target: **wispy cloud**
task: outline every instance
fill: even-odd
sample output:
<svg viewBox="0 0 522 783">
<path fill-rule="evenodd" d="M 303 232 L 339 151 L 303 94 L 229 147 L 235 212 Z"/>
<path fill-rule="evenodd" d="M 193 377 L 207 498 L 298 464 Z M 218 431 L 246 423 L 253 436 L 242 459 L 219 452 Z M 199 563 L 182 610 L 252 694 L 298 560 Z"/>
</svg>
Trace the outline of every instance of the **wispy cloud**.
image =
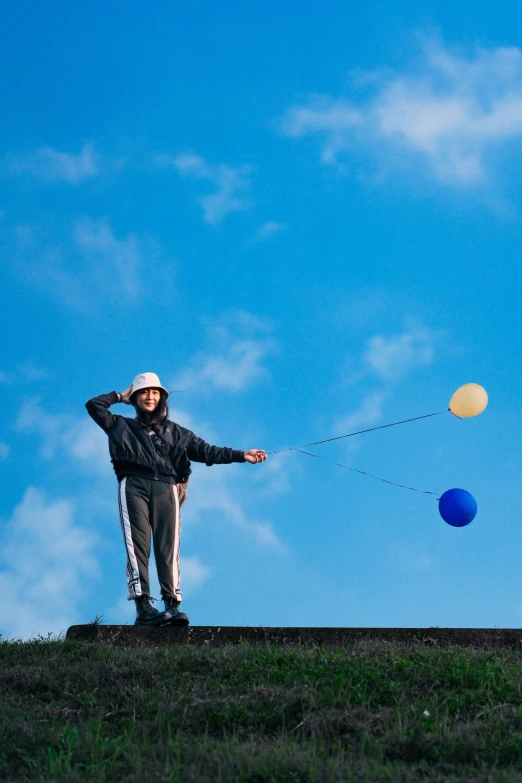
<svg viewBox="0 0 522 783">
<path fill-rule="evenodd" d="M 49 377 L 49 371 L 46 369 L 35 364 L 30 360 L 17 367 L 18 376 L 25 381 L 39 381 Z"/>
<path fill-rule="evenodd" d="M 0 591 L 3 596 L 16 596 L 16 612 L 8 600 L 0 603 L 0 625 L 3 635 L 18 638 L 26 638 L 37 634 L 58 633 L 65 631 L 77 615 L 77 606 L 101 571 L 95 553 L 96 541 L 93 535 L 74 521 L 74 503 L 69 499 L 55 500 L 47 498 L 38 488 L 29 487 L 8 521 L 4 524 L 0 552 Z"/>
<path fill-rule="evenodd" d="M 428 366 L 433 363 L 435 355 L 435 346 L 442 333 L 417 324 L 408 331 L 397 335 L 387 335 L 379 334 L 370 338 L 362 357 L 363 364 L 375 375 L 384 380 L 392 380 L 403 377 L 416 367 Z"/>
<path fill-rule="evenodd" d="M 258 227 L 249 241 L 248 244 L 256 244 L 264 241 L 284 230 L 286 227 L 284 223 L 273 221 L 267 221 Z"/>
<path fill-rule="evenodd" d="M 184 593 L 192 593 L 200 587 L 210 576 L 212 569 L 202 563 L 198 557 L 184 557 L 180 559 L 180 568 L 183 578 L 183 587 Z"/>
<path fill-rule="evenodd" d="M 203 220 L 212 225 L 218 225 L 228 214 L 249 209 L 251 205 L 251 201 L 247 195 L 250 190 L 251 184 L 250 180 L 251 168 L 247 166 L 233 167 L 226 164 L 212 165 L 199 155 L 186 153 L 176 156 L 162 155 L 156 156 L 157 164 L 164 167 L 173 166 L 180 174 L 190 176 L 196 179 L 209 182 L 215 191 L 198 199 L 203 211 Z"/>
<path fill-rule="evenodd" d="M 295 106 L 286 113 L 282 123 L 283 132 L 292 137 L 317 136 L 321 145 L 321 162 L 339 167 L 350 152 L 359 147 L 368 148 L 389 166 L 409 166 L 412 158 L 425 162 L 428 171 L 440 182 L 452 186 L 476 186 L 490 179 L 493 165 L 488 158 L 490 151 L 508 142 L 520 142 L 522 138 L 522 50 L 516 47 L 478 48 L 467 54 L 451 50 L 437 42 L 431 41 L 423 44 L 420 61 L 401 73 L 374 73 L 365 75 L 367 94 L 359 100 L 347 97 L 314 96 L 306 104 Z"/>
<path fill-rule="evenodd" d="M 187 370 L 179 376 L 173 385 L 176 388 L 190 388 L 196 391 L 206 391 L 214 389 L 237 392 L 270 376 L 264 361 L 275 350 L 276 344 L 270 336 L 270 329 L 268 325 L 248 312 L 240 311 L 233 311 L 221 316 L 218 322 L 209 323 L 207 330 L 207 339 L 208 347 L 193 357 Z"/>
<path fill-rule="evenodd" d="M 444 330 L 433 330 L 413 320 L 409 320 L 405 331 L 398 334 L 375 334 L 367 340 L 360 356 L 357 360 L 357 369 L 348 376 L 347 383 L 352 386 L 363 381 L 378 384 L 380 388 L 365 393 L 355 409 L 335 420 L 333 430 L 335 435 L 343 434 L 347 432 L 375 424 L 382 420 L 384 405 L 398 384 L 414 370 L 432 365 L 436 358 L 436 347 L 445 335 Z"/>
<path fill-rule="evenodd" d="M 340 153 L 350 149 L 354 142 L 352 135 L 353 129 L 364 126 L 364 113 L 349 105 L 345 99 L 334 99 L 328 96 L 313 96 L 307 105 L 296 106 L 289 110 L 283 118 L 282 129 L 285 134 L 294 138 L 316 134 L 324 138 L 321 148 L 320 158 L 322 163 L 329 164 L 336 164 Z"/>
<path fill-rule="evenodd" d="M 104 285 L 113 285 L 116 279 L 119 292 L 129 299 L 135 299 L 139 290 L 138 274 L 142 261 L 142 256 L 138 239 L 134 234 L 130 234 L 124 239 L 117 239 L 111 227 L 106 220 L 84 219 L 76 223 L 74 229 L 74 241 L 84 260 L 86 266 L 96 271 L 96 277 L 103 280 Z M 104 273 L 108 267 L 109 275 Z"/>
<path fill-rule="evenodd" d="M 10 448 L 9 447 L 6 443 L 2 442 L 0 442 L 0 460 L 4 460 L 8 458 L 10 452 Z"/>
<path fill-rule="evenodd" d="M 359 403 L 356 409 L 344 416 L 336 420 L 333 430 L 335 435 L 341 435 L 357 429 L 378 423 L 382 418 L 383 404 L 389 396 L 389 392 L 383 391 L 375 391 L 366 395 Z"/>
<path fill-rule="evenodd" d="M 42 233 L 37 227 L 19 226 L 15 229 L 17 265 L 25 280 L 58 297 L 66 305 L 80 310 L 90 308 L 97 302 L 100 296 L 113 295 L 115 290 L 130 303 L 136 302 L 140 292 L 140 273 L 145 253 L 149 256 L 157 255 L 157 248 L 151 243 L 144 242 L 132 233 L 123 238 L 117 238 L 110 224 L 104 219 L 97 220 L 86 218 L 74 222 L 68 238 L 42 239 Z"/>
<path fill-rule="evenodd" d="M 15 428 L 17 432 L 37 434 L 42 440 L 41 455 L 46 459 L 53 459 L 59 447 L 63 444 L 63 440 L 68 426 L 72 421 L 72 417 L 62 414 L 50 414 L 43 410 L 39 398 L 32 398 L 25 401 L 22 406 L 15 423 Z"/>
<path fill-rule="evenodd" d="M 87 415 L 82 419 L 70 415 L 50 413 L 43 408 L 38 397 L 24 401 L 15 423 L 15 429 L 19 432 L 37 435 L 41 440 L 40 453 L 44 459 L 51 460 L 56 458 L 71 459 L 80 469 L 106 477 L 113 474 L 109 459 L 106 435 Z"/>
<path fill-rule="evenodd" d="M 211 469 L 194 464 L 194 475 L 190 483 L 194 490 L 189 492 L 189 500 L 190 506 L 184 507 L 184 513 L 190 519 L 196 517 L 200 518 L 207 511 L 219 511 L 225 520 L 241 530 L 246 534 L 252 536 L 262 545 L 277 551 L 284 551 L 286 547 L 275 531 L 271 522 L 258 517 L 257 513 L 248 512 L 241 500 L 242 493 L 238 486 L 238 477 L 231 472 L 235 469 L 227 466 L 223 468 Z M 241 466 L 240 469 L 247 470 L 251 466 Z"/>
<path fill-rule="evenodd" d="M 19 174 L 27 174 L 41 180 L 66 182 L 72 184 L 77 184 L 86 179 L 96 176 L 99 172 L 100 159 L 92 145 L 85 143 L 78 154 L 56 150 L 49 147 L 43 147 L 33 152 L 18 156 L 10 155 L 7 159 L 7 166 L 13 172 Z"/>
<path fill-rule="evenodd" d="M 436 350 L 446 336 L 446 332 L 442 330 L 434 330 L 413 319 L 406 319 L 405 330 L 398 333 L 377 333 L 366 340 L 361 355 L 350 359 L 351 370 L 345 379 L 346 383 L 350 385 L 369 379 L 377 380 L 392 385 L 404 378 L 415 369 L 431 365 L 436 360 Z"/>
<path fill-rule="evenodd" d="M 16 366 L 15 370 L 5 371 L 0 371 L 0 384 L 12 384 L 14 383 L 39 381 L 47 378 L 49 374 L 47 370 L 34 364 L 32 361 L 28 361 L 23 364 Z"/>
</svg>

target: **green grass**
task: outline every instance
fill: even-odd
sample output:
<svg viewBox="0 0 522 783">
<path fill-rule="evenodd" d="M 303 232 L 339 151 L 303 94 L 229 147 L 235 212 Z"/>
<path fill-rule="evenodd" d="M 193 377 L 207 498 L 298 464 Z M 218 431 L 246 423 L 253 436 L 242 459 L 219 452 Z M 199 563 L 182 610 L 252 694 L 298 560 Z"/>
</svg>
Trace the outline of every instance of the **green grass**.
<svg viewBox="0 0 522 783">
<path fill-rule="evenodd" d="M 167 646 L 159 648 L 129 648 L 48 640 L 0 643 L 0 780 L 19 781 L 188 781 L 268 783 L 340 783 L 352 781 L 522 781 L 522 693 L 521 652 L 506 649 L 491 651 L 364 642 L 341 649 L 247 645 L 220 647 Z"/>
</svg>

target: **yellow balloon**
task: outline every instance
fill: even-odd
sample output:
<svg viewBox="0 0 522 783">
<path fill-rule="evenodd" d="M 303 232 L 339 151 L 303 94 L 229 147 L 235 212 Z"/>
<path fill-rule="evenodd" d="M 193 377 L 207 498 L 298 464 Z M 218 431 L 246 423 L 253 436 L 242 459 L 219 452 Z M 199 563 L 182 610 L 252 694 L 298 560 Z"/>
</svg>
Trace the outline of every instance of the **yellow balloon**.
<svg viewBox="0 0 522 783">
<path fill-rule="evenodd" d="M 477 416 L 484 411 L 488 403 L 488 397 L 487 393 L 483 387 L 474 383 L 468 383 L 456 390 L 451 399 L 449 405 L 449 410 L 457 416 L 465 418 Z"/>
</svg>

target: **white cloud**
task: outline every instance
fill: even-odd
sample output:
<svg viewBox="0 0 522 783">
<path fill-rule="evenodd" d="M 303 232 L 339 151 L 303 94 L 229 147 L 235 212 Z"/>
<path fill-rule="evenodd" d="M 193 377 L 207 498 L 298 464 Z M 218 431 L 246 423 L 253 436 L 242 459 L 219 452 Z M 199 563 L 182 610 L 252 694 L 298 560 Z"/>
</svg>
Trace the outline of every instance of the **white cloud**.
<svg viewBox="0 0 522 783">
<path fill-rule="evenodd" d="M 94 271 L 95 279 L 105 287 L 113 291 L 115 284 L 119 293 L 130 299 L 135 299 L 139 290 L 138 274 L 142 261 L 142 254 L 136 235 L 130 234 L 124 239 L 118 240 L 106 220 L 99 220 L 85 219 L 76 223 L 74 229 L 74 240 L 84 260 L 85 265 Z"/>
<path fill-rule="evenodd" d="M 336 421 L 334 427 L 334 435 L 342 435 L 352 430 L 356 430 L 379 422 L 382 418 L 382 413 L 383 405 L 390 394 L 381 390 L 380 392 L 371 392 L 365 396 L 354 411 L 344 416 Z"/>
<path fill-rule="evenodd" d="M 211 385 L 217 388 L 236 391 L 242 390 L 249 384 L 260 380 L 265 376 L 266 370 L 260 364 L 266 353 L 266 346 L 263 341 L 247 340 L 240 340 L 234 341 L 232 337 L 222 355 L 210 356 L 204 359 L 201 368 L 194 374 L 191 386 L 197 381 L 203 385 Z"/>
<path fill-rule="evenodd" d="M 288 453 L 281 453 L 277 454 L 270 454 L 267 460 L 260 471 L 256 468 L 253 475 L 255 482 L 255 487 L 256 495 L 260 498 L 265 498 L 272 500 L 276 497 L 289 492 L 291 488 L 291 477 L 294 472 L 299 469 L 296 462 L 288 459 Z M 262 447 L 262 443 L 259 447 L 254 441 L 250 446 L 254 448 Z"/>
<path fill-rule="evenodd" d="M 45 368 L 37 366 L 32 361 L 28 361 L 23 364 L 18 366 L 17 370 L 19 377 L 27 381 L 37 381 L 45 379 L 49 376 L 49 372 Z"/>
<path fill-rule="evenodd" d="M 274 221 L 267 221 L 258 227 L 249 241 L 248 244 L 256 244 L 265 240 L 281 232 L 286 228 L 285 224 Z"/>
<path fill-rule="evenodd" d="M 364 117 L 362 113 L 351 106 L 343 99 L 334 99 L 324 96 L 316 96 L 308 106 L 292 108 L 284 118 L 282 128 L 285 134 L 294 138 L 310 134 L 317 134 L 326 137 L 321 149 L 321 162 L 328 164 L 336 163 L 339 153 L 351 147 L 352 143 L 351 130 L 364 125 Z"/>
<path fill-rule="evenodd" d="M 214 165 L 207 163 L 201 156 L 194 154 L 182 154 L 175 157 L 166 155 L 156 156 L 156 162 L 162 166 L 174 166 L 179 173 L 209 182 L 215 188 L 214 192 L 197 200 L 202 207 L 204 221 L 212 225 L 219 224 L 229 213 L 247 210 L 252 204 L 246 194 L 251 189 L 250 176 L 251 170 L 249 166 L 232 167 L 226 164 Z"/>
<path fill-rule="evenodd" d="M 358 147 L 369 147 L 383 160 L 394 166 L 409 165 L 411 155 L 425 162 L 434 177 L 442 183 L 453 186 L 473 186 L 487 181 L 492 173 L 488 158 L 489 151 L 505 142 L 522 140 L 522 50 L 516 47 L 502 47 L 494 49 L 476 48 L 472 54 L 454 52 L 440 44 L 431 42 L 423 46 L 421 61 L 402 73 L 391 74 L 385 73 L 367 75 L 368 95 L 357 101 L 342 97 L 316 96 L 303 106 L 296 106 L 287 112 L 282 125 L 283 132 L 292 137 L 311 135 L 321 138 L 321 162 L 339 166 L 344 155 Z"/>
<path fill-rule="evenodd" d="M 34 364 L 30 361 L 28 361 L 23 364 L 17 366 L 13 371 L 4 371 L 0 372 L 0 384 L 7 384 L 37 381 L 47 378 L 49 374 L 47 370 Z"/>
<path fill-rule="evenodd" d="M 0 460 L 4 460 L 8 458 L 10 452 L 10 448 L 9 447 L 6 443 L 2 442 L 0 442 Z"/>
<path fill-rule="evenodd" d="M 183 593 L 193 593 L 207 580 L 211 573 L 212 569 L 202 563 L 198 557 L 180 557 L 180 570 L 183 581 Z"/>
<path fill-rule="evenodd" d="M 435 360 L 435 348 L 439 340 L 444 336 L 445 332 L 441 330 L 435 331 L 410 319 L 406 331 L 395 335 L 377 334 L 368 339 L 361 355 L 358 359 L 359 368 L 346 379 L 348 384 L 353 385 L 362 381 L 378 381 L 381 388 L 367 393 L 353 411 L 336 419 L 333 428 L 334 435 L 340 435 L 376 424 L 382 420 L 384 405 L 390 396 L 394 387 L 415 369 L 430 366 Z"/>
<path fill-rule="evenodd" d="M 392 380 L 404 376 L 415 367 L 427 366 L 433 363 L 435 354 L 434 347 L 440 333 L 418 325 L 407 332 L 397 335 L 375 335 L 368 342 L 362 358 L 364 363 L 372 373 L 384 380 Z"/>
<path fill-rule="evenodd" d="M 109 223 L 105 219 L 95 220 L 86 218 L 75 222 L 69 238 L 46 242 L 41 239 L 46 233 L 30 226 L 18 226 L 15 231 L 18 247 L 18 265 L 24 279 L 57 296 L 68 306 L 79 309 L 90 309 L 98 301 L 100 296 L 113 295 L 115 290 L 128 302 L 135 302 L 140 292 L 139 274 L 145 254 L 149 258 L 158 252 L 153 243 L 145 244 L 132 233 L 121 239 L 116 237 Z"/>
<path fill-rule="evenodd" d="M 85 414 L 84 420 L 67 414 L 52 414 L 43 409 L 37 397 L 24 401 L 15 425 L 17 431 L 35 434 L 42 438 L 41 453 L 44 459 L 51 460 L 56 459 L 71 460 L 80 467 L 103 477 L 111 475 L 112 471 L 109 456 L 106 434 Z"/>
<path fill-rule="evenodd" d="M 284 551 L 286 547 L 274 531 L 272 523 L 258 518 L 245 509 L 239 499 L 242 494 L 236 485 L 237 477 L 232 474 L 233 468 L 226 466 L 215 466 L 209 468 L 195 464 L 193 468 L 193 475 L 189 488 L 187 504 L 183 506 L 183 514 L 190 520 L 204 512 L 211 510 L 221 512 L 226 520 L 253 537 L 261 544 L 277 551 Z M 240 466 L 244 470 L 248 470 L 251 466 Z"/>
<path fill-rule="evenodd" d="M 28 174 L 42 180 L 66 182 L 72 184 L 77 184 L 86 179 L 96 176 L 99 172 L 99 157 L 91 144 L 84 144 L 80 152 L 76 154 L 55 150 L 46 146 L 26 155 L 8 157 L 8 166 L 13 172 L 21 174 Z"/>
<path fill-rule="evenodd" d="M 263 322 L 249 313 L 242 311 L 233 311 L 221 317 L 220 322 L 209 324 L 207 338 L 209 348 L 196 355 L 190 363 L 190 367 L 180 375 L 173 385 L 176 388 L 190 388 L 197 391 L 215 389 L 237 392 L 270 376 L 263 362 L 275 350 L 275 341 L 266 335 L 270 328 Z"/>
<path fill-rule="evenodd" d="M 3 635 L 18 638 L 25 638 L 40 634 L 63 632 L 76 619 L 78 603 L 88 593 L 99 574 L 99 566 L 94 553 L 96 542 L 94 536 L 74 522 L 74 503 L 70 500 L 49 500 L 38 488 L 28 487 L 20 504 L 3 527 L 2 545 L 0 549 L 0 591 L 3 596 L 16 596 L 16 605 L 6 599 L 0 603 L 0 625 Z"/>
<path fill-rule="evenodd" d="M 63 436 L 66 448 L 74 459 L 79 461 L 80 465 L 90 471 L 104 477 L 115 476 L 110 461 L 107 436 L 99 426 L 88 417 L 84 420 L 75 420 Z"/>
<path fill-rule="evenodd" d="M 411 372 L 417 368 L 429 366 L 435 361 L 437 345 L 446 337 L 446 332 L 442 330 L 433 330 L 412 319 L 407 319 L 404 332 L 396 334 L 375 334 L 367 340 L 361 355 L 356 360 L 350 359 L 350 371 L 345 378 L 345 382 L 351 385 L 370 378 L 375 378 L 384 383 L 393 384 L 407 376 Z"/>
<path fill-rule="evenodd" d="M 41 454 L 46 459 L 53 459 L 57 451 L 63 444 L 63 438 L 73 418 L 64 414 L 50 415 L 42 409 L 38 398 L 27 399 L 23 404 L 18 416 L 15 427 L 18 432 L 27 432 L 39 435 L 42 439 Z"/>
</svg>

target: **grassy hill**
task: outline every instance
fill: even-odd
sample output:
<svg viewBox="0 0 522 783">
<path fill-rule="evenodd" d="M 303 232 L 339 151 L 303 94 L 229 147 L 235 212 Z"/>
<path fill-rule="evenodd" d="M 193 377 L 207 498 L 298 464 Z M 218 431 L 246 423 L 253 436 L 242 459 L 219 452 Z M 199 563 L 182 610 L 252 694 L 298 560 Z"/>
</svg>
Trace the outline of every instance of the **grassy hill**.
<svg viewBox="0 0 522 783">
<path fill-rule="evenodd" d="M 352 781 L 522 781 L 522 653 L 507 649 L 488 651 L 459 648 L 440 649 L 419 644 L 360 643 L 341 649 L 248 645 L 218 647 L 166 646 L 159 648 L 130 648 L 39 639 L 32 642 L 0 642 L 0 779 L 7 781 L 190 781 L 268 783 L 337 783 Z"/>
</svg>

